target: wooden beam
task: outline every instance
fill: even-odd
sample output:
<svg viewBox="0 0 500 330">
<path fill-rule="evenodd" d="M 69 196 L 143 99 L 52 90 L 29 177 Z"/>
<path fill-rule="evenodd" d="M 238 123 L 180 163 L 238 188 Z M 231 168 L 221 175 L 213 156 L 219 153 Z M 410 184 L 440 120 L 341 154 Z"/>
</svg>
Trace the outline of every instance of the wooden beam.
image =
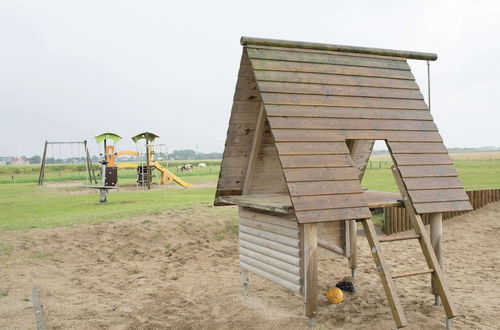
<svg viewBox="0 0 500 330">
<path fill-rule="evenodd" d="M 431 243 L 435 254 L 442 271 L 443 268 L 442 251 L 442 219 L 443 221 L 442 213 L 430 213 L 430 233 Z M 437 288 L 437 285 L 434 280 L 431 279 L 432 291 L 435 296 L 435 304 L 438 305 L 439 303 L 439 296 Z"/>
<path fill-rule="evenodd" d="M 345 250 L 342 248 L 332 243 L 325 240 L 319 239 L 317 241 L 317 245 L 323 248 L 338 254 L 343 255 L 345 254 Z"/>
<path fill-rule="evenodd" d="M 432 274 L 432 279 L 436 286 L 436 290 L 440 297 L 448 319 L 456 317 L 457 313 L 454 305 L 450 299 L 451 295 L 445 282 L 444 275 L 442 271 L 426 230 L 420 215 L 416 213 L 398 167 L 394 166 L 391 167 L 397 185 L 402 196 L 406 211 L 412 222 L 416 234 L 420 235 L 419 242 L 429 268 L 435 270 Z"/>
<path fill-rule="evenodd" d="M 318 295 L 318 283 L 317 260 L 317 223 L 308 223 L 306 224 L 301 224 L 303 231 L 303 260 L 304 282 L 304 286 L 305 290 L 304 294 L 305 302 L 305 313 L 310 321 L 317 315 Z"/>
<path fill-rule="evenodd" d="M 407 326 L 407 321 L 404 315 L 402 307 L 393 282 L 391 276 L 390 270 L 381 252 L 381 247 L 378 241 L 375 229 L 371 219 L 364 219 L 362 222 L 365 234 L 369 243 L 374 260 L 384 288 L 384 290 L 388 299 L 392 314 L 398 328 L 401 328 Z"/>
<path fill-rule="evenodd" d="M 427 274 L 432 273 L 435 271 L 432 269 L 427 269 L 425 270 L 415 271 L 403 273 L 392 275 L 392 279 L 407 277 L 412 276 Z"/>
<path fill-rule="evenodd" d="M 251 188 L 252 179 L 253 179 L 255 171 L 255 167 L 261 143 L 265 125 L 266 119 L 264 104 L 262 103 L 260 108 L 255 130 L 252 146 L 248 162 L 242 193 L 243 195 L 248 194 Z"/>
</svg>

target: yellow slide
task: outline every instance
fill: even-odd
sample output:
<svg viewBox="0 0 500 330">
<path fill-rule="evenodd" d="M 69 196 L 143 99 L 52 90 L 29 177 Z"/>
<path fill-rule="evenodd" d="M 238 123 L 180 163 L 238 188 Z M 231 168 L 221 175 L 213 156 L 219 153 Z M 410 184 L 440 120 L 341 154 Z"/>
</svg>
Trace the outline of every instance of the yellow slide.
<svg viewBox="0 0 500 330">
<path fill-rule="evenodd" d="M 162 176 L 161 182 L 162 184 L 166 184 L 171 181 L 173 180 L 174 181 L 180 185 L 186 188 L 188 188 L 192 187 L 192 184 L 186 182 L 162 166 L 159 162 L 153 162 L 149 165 L 154 167 L 161 172 Z"/>
</svg>

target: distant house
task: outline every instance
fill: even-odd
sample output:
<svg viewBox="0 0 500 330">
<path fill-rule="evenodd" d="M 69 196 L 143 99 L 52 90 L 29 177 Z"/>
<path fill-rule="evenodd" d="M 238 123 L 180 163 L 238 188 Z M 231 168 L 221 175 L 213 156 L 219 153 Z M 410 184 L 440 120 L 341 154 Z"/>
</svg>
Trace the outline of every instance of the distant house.
<svg viewBox="0 0 500 330">
<path fill-rule="evenodd" d="M 29 164 L 29 160 L 26 157 L 22 156 L 20 157 L 16 157 L 12 159 L 12 165 L 25 165 Z"/>
<path fill-rule="evenodd" d="M 8 165 L 12 163 L 13 157 L 0 157 L 0 165 Z"/>
</svg>

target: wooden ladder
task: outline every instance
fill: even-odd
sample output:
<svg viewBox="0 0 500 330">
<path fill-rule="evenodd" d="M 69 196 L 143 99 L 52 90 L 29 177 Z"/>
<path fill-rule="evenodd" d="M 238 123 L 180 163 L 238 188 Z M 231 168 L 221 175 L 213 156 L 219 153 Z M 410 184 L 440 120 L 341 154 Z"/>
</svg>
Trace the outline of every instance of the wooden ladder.
<svg viewBox="0 0 500 330">
<path fill-rule="evenodd" d="M 398 237 L 383 238 L 379 239 L 376 233 L 371 219 L 363 219 L 362 222 L 369 245 L 389 303 L 390 305 L 392 314 L 398 328 L 402 328 L 408 325 L 394 284 L 393 279 L 424 274 L 431 274 L 432 278 L 432 283 L 436 293 L 440 298 L 446 313 L 446 327 L 450 329 L 450 320 L 457 315 L 456 310 L 451 300 L 451 297 L 440 266 L 430 241 L 429 236 L 422 221 L 421 216 L 417 214 L 412 204 L 405 185 L 398 168 L 393 165 L 392 170 L 398 187 L 401 193 L 405 207 L 413 225 L 415 233 Z M 380 242 L 391 242 L 410 239 L 416 239 L 418 240 L 428 266 L 427 269 L 392 275 L 383 255 L 380 246 Z"/>
</svg>

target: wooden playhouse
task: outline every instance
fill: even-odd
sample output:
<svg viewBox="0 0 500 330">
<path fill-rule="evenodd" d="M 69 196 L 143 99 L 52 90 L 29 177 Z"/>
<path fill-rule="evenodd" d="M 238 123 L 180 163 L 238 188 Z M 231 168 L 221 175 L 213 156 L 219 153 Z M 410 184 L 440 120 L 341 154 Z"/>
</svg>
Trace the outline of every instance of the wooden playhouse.
<svg viewBox="0 0 500 330">
<path fill-rule="evenodd" d="M 246 295 L 250 273 L 258 275 L 303 295 L 305 300 L 305 313 L 310 324 L 317 313 L 317 245 L 347 257 L 354 277 L 356 266 L 356 220 L 362 223 L 397 326 L 404 327 L 407 323 L 393 282 L 395 278 L 430 273 L 437 304 L 441 298 L 448 320 L 456 315 L 440 266 L 441 212 L 468 210 L 471 206 L 445 146 L 408 64 L 406 59 L 437 60 L 436 54 L 243 37 L 241 41 L 243 51 L 214 205 L 239 205 L 239 214 L 241 279 Z M 394 163 L 392 168 L 400 194 L 364 191 L 360 184 L 375 140 L 386 141 Z M 402 239 L 418 239 L 429 268 L 401 274 L 391 274 L 380 248 L 380 243 Z M 371 221 L 370 209 L 403 204 L 412 219 L 415 233 L 396 238 L 378 238 Z M 427 233 L 419 215 L 431 213 L 431 236 Z"/>
</svg>

